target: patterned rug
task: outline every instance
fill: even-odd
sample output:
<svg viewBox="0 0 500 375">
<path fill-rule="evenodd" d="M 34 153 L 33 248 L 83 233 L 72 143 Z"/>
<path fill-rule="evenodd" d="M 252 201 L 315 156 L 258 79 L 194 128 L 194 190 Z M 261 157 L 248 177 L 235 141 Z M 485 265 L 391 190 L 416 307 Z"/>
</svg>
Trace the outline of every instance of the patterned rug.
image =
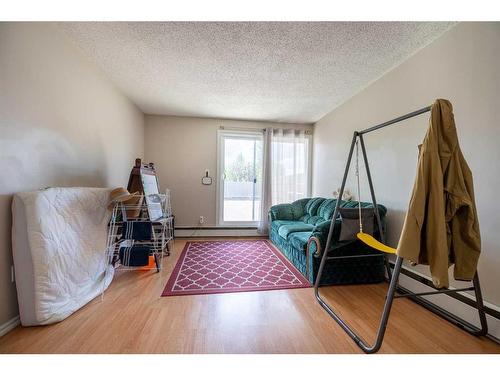
<svg viewBox="0 0 500 375">
<path fill-rule="evenodd" d="M 310 283 L 285 257 L 266 240 L 241 240 L 237 241 L 219 241 L 187 242 L 168 282 L 161 296 L 189 295 L 271 290 L 309 287 Z"/>
</svg>

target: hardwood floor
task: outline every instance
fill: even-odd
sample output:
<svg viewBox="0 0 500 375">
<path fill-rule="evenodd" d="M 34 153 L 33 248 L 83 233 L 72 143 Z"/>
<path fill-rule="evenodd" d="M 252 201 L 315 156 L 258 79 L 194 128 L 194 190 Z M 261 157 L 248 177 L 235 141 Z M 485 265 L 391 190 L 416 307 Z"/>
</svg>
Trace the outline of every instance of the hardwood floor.
<svg viewBox="0 0 500 375">
<path fill-rule="evenodd" d="M 159 297 L 186 241 L 177 238 L 173 255 L 164 259 L 164 269 L 160 275 L 149 271 L 119 272 L 101 302 L 100 296 L 64 321 L 50 326 L 38 327 L 18 327 L 0 339 L 0 353 L 361 353 L 359 349 L 322 309 L 315 300 L 312 289 L 300 289 L 191 296 Z M 390 318 L 385 340 L 380 353 L 500 353 L 500 346 L 487 338 L 475 338 L 409 300 L 403 299 L 395 302 Z M 325 287 L 322 292 L 360 333 L 371 340 L 374 336 L 387 284 L 357 286 Z"/>
</svg>

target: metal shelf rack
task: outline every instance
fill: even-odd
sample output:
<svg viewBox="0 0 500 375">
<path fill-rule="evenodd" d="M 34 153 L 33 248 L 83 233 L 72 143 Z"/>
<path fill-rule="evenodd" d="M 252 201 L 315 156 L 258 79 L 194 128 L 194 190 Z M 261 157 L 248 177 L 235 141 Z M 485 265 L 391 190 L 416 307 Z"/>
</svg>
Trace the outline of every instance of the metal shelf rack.
<svg viewBox="0 0 500 375">
<path fill-rule="evenodd" d="M 135 195 L 133 200 L 125 203 L 118 203 L 114 205 L 108 227 L 108 234 L 106 248 L 106 257 L 108 264 L 112 264 L 115 271 L 128 270 L 154 270 L 161 272 L 163 256 L 169 256 L 174 242 L 174 231 L 173 222 L 174 218 L 172 214 L 169 189 L 165 194 L 139 195 Z M 130 266 L 123 264 L 120 258 L 120 248 L 129 247 L 135 245 L 140 245 L 150 247 L 150 255 L 155 260 L 146 266 Z M 124 231 L 125 225 L 135 223 L 150 223 L 151 227 L 150 234 L 139 239 L 134 238 Z M 155 218 L 151 220 L 150 215 L 153 204 L 157 214 Z"/>
</svg>

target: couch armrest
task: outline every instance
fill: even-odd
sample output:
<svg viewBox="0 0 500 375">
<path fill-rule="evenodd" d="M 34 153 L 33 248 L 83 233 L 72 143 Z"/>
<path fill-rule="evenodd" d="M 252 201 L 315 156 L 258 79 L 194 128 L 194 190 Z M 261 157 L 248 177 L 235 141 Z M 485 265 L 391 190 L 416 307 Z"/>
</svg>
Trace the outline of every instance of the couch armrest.
<svg viewBox="0 0 500 375">
<path fill-rule="evenodd" d="M 275 205 L 270 208 L 269 213 L 269 217 L 270 221 L 279 220 L 299 220 L 304 214 L 304 208 L 305 204 L 310 198 L 306 198 L 302 199 L 296 201 L 292 203 L 287 203 Z"/>
<path fill-rule="evenodd" d="M 315 226 L 313 232 L 317 232 L 323 234 L 328 235 L 329 229 L 331 225 L 331 220 L 327 220 L 320 223 Z M 335 224 L 341 225 L 341 220 L 339 219 L 336 220 L 337 223 Z"/>
<path fill-rule="evenodd" d="M 291 203 L 285 203 L 279 204 L 272 206 L 269 210 L 270 213 L 269 218 L 271 221 L 276 220 L 299 220 L 304 214 L 304 208 L 309 198 L 303 198 Z"/>
<path fill-rule="evenodd" d="M 312 255 L 317 258 L 321 257 L 323 247 L 322 246 L 320 239 L 316 236 L 312 235 L 308 240 L 307 246 L 306 249 L 306 254 L 309 259 L 309 255 L 312 251 Z M 307 270 L 309 270 L 309 261 L 308 264 Z"/>
<path fill-rule="evenodd" d="M 330 228 L 331 224 L 331 220 L 327 220 L 327 221 L 320 222 L 322 223 L 316 225 L 313 230 L 313 235 L 317 234 L 321 237 L 322 236 L 324 236 L 326 241 Z M 340 234 L 341 224 L 342 222 L 340 218 L 337 218 L 334 227 L 333 238 L 335 239 Z"/>
<path fill-rule="evenodd" d="M 290 204 L 279 204 L 271 207 L 269 211 L 269 215 L 270 221 L 279 220 L 293 220 L 293 216 L 292 205 Z"/>
<path fill-rule="evenodd" d="M 308 244 L 309 247 L 314 241 L 314 245 L 315 250 L 313 255 L 316 257 L 321 257 L 322 252 L 325 248 L 331 223 L 331 220 L 327 220 L 315 226 Z M 340 234 L 341 224 L 341 219 L 337 218 L 333 231 L 332 238 L 332 245 L 337 243 Z"/>
</svg>

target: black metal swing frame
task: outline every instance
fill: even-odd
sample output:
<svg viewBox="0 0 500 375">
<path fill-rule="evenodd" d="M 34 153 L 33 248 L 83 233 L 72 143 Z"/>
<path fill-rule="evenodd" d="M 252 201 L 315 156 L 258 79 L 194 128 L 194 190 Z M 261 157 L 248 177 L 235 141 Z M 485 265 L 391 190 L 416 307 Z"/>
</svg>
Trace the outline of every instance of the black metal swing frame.
<svg viewBox="0 0 500 375">
<path fill-rule="evenodd" d="M 392 305 L 395 298 L 410 298 L 427 308 L 441 317 L 465 330 L 474 336 L 483 336 L 487 334 L 488 330 L 487 322 L 479 279 L 477 271 L 470 287 L 458 289 L 449 289 L 420 293 L 413 293 L 398 286 L 398 280 L 402 268 L 403 258 L 398 256 L 396 258 L 393 271 L 387 254 L 382 253 L 375 256 L 384 256 L 389 283 L 385 302 L 374 343 L 370 345 L 351 328 L 333 309 L 321 296 L 319 292 L 319 286 L 326 261 L 334 259 L 342 259 L 356 257 L 364 257 L 359 255 L 349 256 L 330 256 L 328 252 L 332 238 L 334 224 L 339 214 L 339 206 L 343 195 L 351 164 L 354 149 L 357 141 L 360 143 L 373 206 L 378 207 L 372 181 L 363 135 L 386 127 L 430 111 L 432 106 L 429 106 L 363 130 L 354 132 L 337 203 L 333 214 L 325 248 L 322 257 L 314 286 L 315 297 L 321 306 L 361 349 L 366 353 L 376 353 L 382 345 L 390 314 Z M 475 297 L 475 307 L 479 313 L 480 328 L 476 327 L 468 322 L 421 297 L 430 295 L 445 294 L 455 294 L 463 291 L 474 291 Z M 385 243 L 385 237 L 378 209 L 375 209 L 375 216 L 382 243 Z M 396 292 L 403 292 L 397 296 Z"/>
</svg>

